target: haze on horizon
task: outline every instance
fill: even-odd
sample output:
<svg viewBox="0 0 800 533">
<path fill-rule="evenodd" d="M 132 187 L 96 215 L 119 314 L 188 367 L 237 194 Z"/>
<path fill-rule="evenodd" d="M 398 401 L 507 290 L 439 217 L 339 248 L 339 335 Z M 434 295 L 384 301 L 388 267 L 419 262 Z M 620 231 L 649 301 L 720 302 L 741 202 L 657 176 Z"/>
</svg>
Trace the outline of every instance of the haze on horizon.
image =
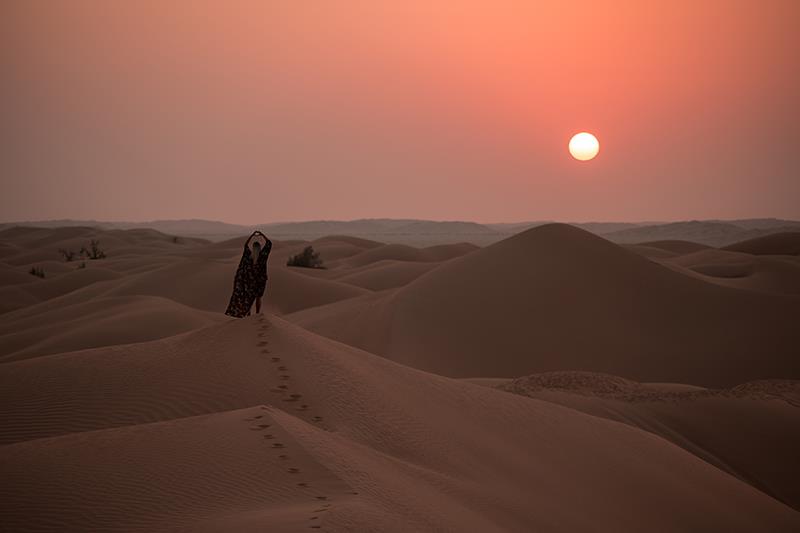
<svg viewBox="0 0 800 533">
<path fill-rule="evenodd" d="M 533 5 L 480 2 L 321 2 L 317 3 L 127 2 L 77 0 L 69 2 L 3 2 L 0 13 L 5 52 L 2 57 L 5 88 L 0 99 L 5 125 L 0 221 L 73 218 L 115 221 L 196 218 L 242 223 L 316 219 L 409 218 L 487 222 L 525 220 L 616 221 L 767 217 L 800 218 L 800 163 L 797 158 L 800 81 L 800 3 L 791 0 L 543 2 Z M 601 142 L 600 155 L 589 163 L 577 163 L 567 152 L 567 140 L 580 130 L 595 133 Z"/>
</svg>

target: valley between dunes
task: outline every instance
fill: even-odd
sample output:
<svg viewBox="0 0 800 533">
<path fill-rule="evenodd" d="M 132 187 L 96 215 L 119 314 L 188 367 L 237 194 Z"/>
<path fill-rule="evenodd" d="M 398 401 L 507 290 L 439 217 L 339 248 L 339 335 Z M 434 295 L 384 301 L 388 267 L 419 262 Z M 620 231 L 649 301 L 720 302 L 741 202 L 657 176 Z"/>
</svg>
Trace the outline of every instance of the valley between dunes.
<svg viewBox="0 0 800 533">
<path fill-rule="evenodd" d="M 770 235 L 719 249 L 678 240 L 617 245 L 573 226 L 550 223 L 482 248 L 464 242 L 420 248 L 333 235 L 312 241 L 274 241 L 264 313 L 237 320 L 224 315 L 245 237 L 214 243 L 147 230 L 104 230 L 86 227 L 3 229 L 0 239 L 0 529 L 11 531 L 135 530 L 238 531 L 799 531 L 798 450 L 800 446 L 800 232 Z M 286 259 L 312 243 L 327 269 L 287 268 Z M 97 238 L 107 258 L 64 262 L 58 250 L 75 250 Z"/>
</svg>

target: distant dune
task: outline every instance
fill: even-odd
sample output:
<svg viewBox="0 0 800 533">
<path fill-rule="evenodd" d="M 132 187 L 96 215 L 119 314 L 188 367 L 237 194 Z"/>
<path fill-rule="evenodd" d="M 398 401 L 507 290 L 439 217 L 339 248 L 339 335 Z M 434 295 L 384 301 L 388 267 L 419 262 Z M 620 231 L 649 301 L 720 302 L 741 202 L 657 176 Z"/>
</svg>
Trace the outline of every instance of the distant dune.
<svg viewBox="0 0 800 533">
<path fill-rule="evenodd" d="M 355 220 L 326 220 L 256 224 L 252 226 L 229 224 L 223 222 L 203 220 L 161 220 L 146 222 L 116 222 L 57 220 L 0 224 L 0 228 L 16 226 L 51 228 L 70 226 L 94 227 L 102 230 L 148 228 L 167 234 L 221 241 L 248 234 L 257 228 L 266 231 L 274 240 L 291 241 L 312 241 L 330 236 L 342 236 L 382 243 L 404 244 L 417 247 L 464 242 L 485 246 L 526 230 L 554 222 L 550 221 L 532 221 L 481 224 L 468 221 L 437 221 L 406 219 L 359 219 Z M 733 220 L 709 220 L 674 222 L 570 222 L 570 224 L 618 243 L 631 244 L 661 240 L 680 240 L 715 246 L 722 246 L 778 232 L 800 232 L 800 221 L 776 219 L 737 219 Z M 5 252 L 0 247 L 0 258 Z"/>
<path fill-rule="evenodd" d="M 680 240 L 712 246 L 723 246 L 745 240 L 764 236 L 773 233 L 800 229 L 800 224 L 793 221 L 780 221 L 776 220 L 775 223 L 781 225 L 769 226 L 762 224 L 748 227 L 747 221 L 743 221 L 741 226 L 738 221 L 723 222 L 719 221 L 699 221 L 679 222 L 636 227 L 601 234 L 606 238 L 616 243 L 640 243 L 649 241 Z"/>
<path fill-rule="evenodd" d="M 787 232 L 775 233 L 751 239 L 733 244 L 723 248 L 727 250 L 741 252 L 758 255 L 800 255 L 800 232 Z"/>
<path fill-rule="evenodd" d="M 663 240 L 657 241 L 639 243 L 639 245 L 652 247 L 676 254 L 686 254 L 695 252 L 709 248 L 709 246 L 689 241 L 675 240 Z"/>
<path fill-rule="evenodd" d="M 372 248 L 347 258 L 344 262 L 348 267 L 360 267 L 380 261 L 387 260 L 418 262 L 441 262 L 478 249 L 479 247 L 466 243 L 433 246 L 421 249 L 399 244 L 390 244 Z"/>
<path fill-rule="evenodd" d="M 800 295 L 800 262 L 789 256 L 752 255 L 747 253 L 731 251 L 727 249 L 707 249 L 683 255 L 659 259 L 662 264 L 688 275 L 694 275 L 699 279 L 724 286 L 761 292 Z"/>
<path fill-rule="evenodd" d="M 419 262 L 388 260 L 381 260 L 369 264 L 353 273 L 337 278 L 338 281 L 362 287 L 374 291 L 380 291 L 403 286 L 439 265 L 431 262 Z"/>
</svg>

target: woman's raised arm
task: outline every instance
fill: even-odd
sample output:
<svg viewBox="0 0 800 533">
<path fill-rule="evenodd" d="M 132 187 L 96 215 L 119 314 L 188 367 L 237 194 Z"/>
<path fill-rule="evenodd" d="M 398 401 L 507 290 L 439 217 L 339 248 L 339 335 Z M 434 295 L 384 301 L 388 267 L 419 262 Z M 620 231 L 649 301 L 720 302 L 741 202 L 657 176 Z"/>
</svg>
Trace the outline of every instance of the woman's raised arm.
<svg viewBox="0 0 800 533">
<path fill-rule="evenodd" d="M 244 246 L 247 247 L 249 247 L 251 241 L 256 235 L 260 233 L 259 231 L 254 231 L 249 237 L 246 242 Z"/>
</svg>

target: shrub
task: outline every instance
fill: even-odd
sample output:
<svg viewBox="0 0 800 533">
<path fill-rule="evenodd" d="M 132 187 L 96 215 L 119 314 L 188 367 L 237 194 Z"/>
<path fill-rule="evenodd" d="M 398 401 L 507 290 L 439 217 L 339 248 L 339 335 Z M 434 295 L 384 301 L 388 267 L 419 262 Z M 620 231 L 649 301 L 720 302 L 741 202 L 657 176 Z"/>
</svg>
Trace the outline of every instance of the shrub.
<svg viewBox="0 0 800 533">
<path fill-rule="evenodd" d="M 85 261 L 82 261 L 77 267 L 77 269 L 85 269 L 86 267 L 87 266 Z"/>
<path fill-rule="evenodd" d="M 32 275 L 41 278 L 45 278 L 45 273 L 43 269 L 41 268 L 36 267 L 32 267 L 29 272 Z"/>
<path fill-rule="evenodd" d="M 107 258 L 105 252 L 99 248 L 100 240 L 90 239 L 90 245 L 89 249 L 82 247 L 80 252 L 81 256 L 84 256 L 91 260 L 95 260 Z"/>
<path fill-rule="evenodd" d="M 74 260 L 75 256 L 76 255 L 74 251 L 63 249 L 59 249 L 59 252 L 63 257 L 66 262 L 70 262 Z"/>
<path fill-rule="evenodd" d="M 323 263 L 319 256 L 319 252 L 315 252 L 312 246 L 307 246 L 302 253 L 290 257 L 287 262 L 287 266 L 293 266 L 309 268 L 324 268 Z"/>
</svg>

